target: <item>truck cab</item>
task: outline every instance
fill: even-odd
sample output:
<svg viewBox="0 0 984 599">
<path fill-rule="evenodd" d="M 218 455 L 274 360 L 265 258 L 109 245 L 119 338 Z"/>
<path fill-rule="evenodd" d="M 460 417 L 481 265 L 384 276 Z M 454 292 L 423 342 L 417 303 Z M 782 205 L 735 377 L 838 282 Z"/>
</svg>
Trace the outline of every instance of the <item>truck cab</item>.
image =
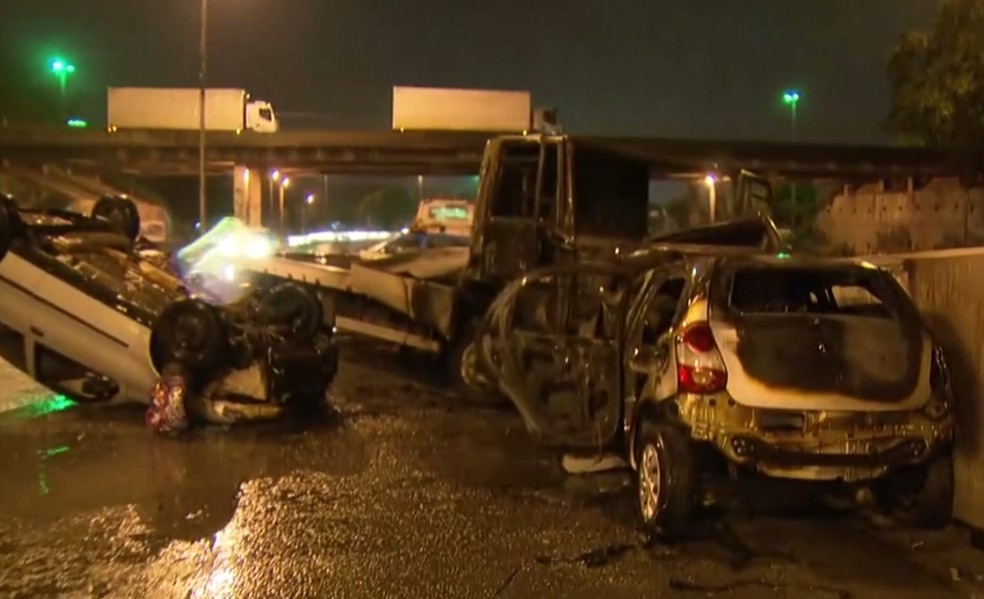
<svg viewBox="0 0 984 599">
<path fill-rule="evenodd" d="M 510 280 L 538 266 L 615 255 L 641 243 L 647 237 L 650 168 L 647 162 L 622 155 L 599 144 L 565 135 L 501 136 L 490 141 L 483 160 L 473 234 L 473 245 L 468 270 L 469 278 Z"/>
<path fill-rule="evenodd" d="M 266 101 L 257 100 L 247 102 L 245 108 L 245 121 L 246 129 L 252 131 L 260 133 L 274 133 L 278 131 L 279 125 L 272 104 Z"/>
</svg>

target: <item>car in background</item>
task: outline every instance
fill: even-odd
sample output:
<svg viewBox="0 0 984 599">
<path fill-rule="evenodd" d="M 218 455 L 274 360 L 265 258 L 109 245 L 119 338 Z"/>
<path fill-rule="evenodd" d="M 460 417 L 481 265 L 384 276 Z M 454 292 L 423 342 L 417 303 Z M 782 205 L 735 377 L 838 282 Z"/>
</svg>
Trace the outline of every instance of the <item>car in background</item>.
<svg viewBox="0 0 984 599">
<path fill-rule="evenodd" d="M 9 196 L 0 197 L 0 326 L 20 342 L 22 367 L 34 378 L 56 390 L 85 401 L 147 402 L 164 369 L 173 364 L 190 373 L 190 412 L 201 419 L 221 423 L 272 418 L 300 403 L 322 402 L 338 367 L 333 331 L 325 322 L 322 304 L 312 293 L 291 284 L 255 289 L 231 304 L 219 307 L 191 294 L 181 279 L 141 256 L 135 241 L 140 230 L 139 217 L 131 202 L 111 197 L 97 203 L 89 215 L 59 210 L 21 210 Z"/>
<path fill-rule="evenodd" d="M 475 203 L 468 200 L 460 199 L 427 199 L 420 202 L 413 227 L 430 231 L 437 231 L 442 229 L 446 232 L 458 236 L 470 237 L 474 217 Z"/>
<path fill-rule="evenodd" d="M 515 403 L 531 432 L 543 441 L 564 449 L 606 449 L 622 456 L 636 473 L 639 518 L 658 535 L 671 538 L 687 535 L 699 509 L 716 502 L 721 486 L 736 479 L 766 477 L 816 485 L 823 490 L 871 491 L 883 507 L 920 526 L 939 527 L 950 521 L 953 505 L 954 400 L 946 360 L 905 291 L 888 272 L 863 263 L 763 253 L 758 248 L 695 246 L 667 241 L 613 263 L 559 266 L 532 272 L 506 287 L 492 306 L 480 344 L 481 364 L 501 391 Z M 574 278 L 602 280 L 597 292 L 574 296 L 566 292 Z"/>
<path fill-rule="evenodd" d="M 452 234 L 447 232 L 421 229 L 417 230 L 410 230 L 391 239 L 385 240 L 358 252 L 357 256 L 360 261 L 368 262 L 400 255 L 404 255 L 429 250 L 456 247 L 467 248 L 471 246 L 471 238 L 467 235 Z"/>
</svg>

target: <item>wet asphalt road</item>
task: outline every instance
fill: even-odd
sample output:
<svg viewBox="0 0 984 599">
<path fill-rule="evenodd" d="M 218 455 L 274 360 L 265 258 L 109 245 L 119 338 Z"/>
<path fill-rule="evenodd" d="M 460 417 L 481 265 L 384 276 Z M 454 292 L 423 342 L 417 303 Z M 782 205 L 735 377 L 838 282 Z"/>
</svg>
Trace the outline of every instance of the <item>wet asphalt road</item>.
<svg viewBox="0 0 984 599">
<path fill-rule="evenodd" d="M 969 546 L 966 533 L 956 529 L 940 533 L 913 533 L 862 517 L 833 513 L 805 518 L 774 515 L 730 518 L 700 540 L 673 548 L 651 543 L 634 529 L 632 491 L 620 488 L 618 475 L 572 478 L 561 475 L 555 458 L 532 445 L 516 416 L 506 411 L 461 407 L 455 398 L 385 366 L 359 349 L 357 361 L 346 360 L 332 395 L 338 414 L 314 423 L 288 423 L 231 430 L 204 430 L 179 441 L 152 437 L 144 428 L 141 410 L 72 405 L 51 397 L 0 415 L 0 597 L 367 597 L 572 597 L 777 597 L 806 598 L 984 596 L 984 555 Z"/>
</svg>

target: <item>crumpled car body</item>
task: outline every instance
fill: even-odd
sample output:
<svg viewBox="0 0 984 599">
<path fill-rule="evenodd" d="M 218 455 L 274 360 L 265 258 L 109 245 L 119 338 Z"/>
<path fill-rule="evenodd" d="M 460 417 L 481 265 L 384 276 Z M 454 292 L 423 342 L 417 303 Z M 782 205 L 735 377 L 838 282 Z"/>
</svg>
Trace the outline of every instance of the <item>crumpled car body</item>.
<svg viewBox="0 0 984 599">
<path fill-rule="evenodd" d="M 216 306 L 190 294 L 182 280 L 139 255 L 133 240 L 106 219 L 61 211 L 19 211 L 7 200 L 0 235 L 7 250 L 0 260 L 0 325 L 20 339 L 24 350 L 20 365 L 34 378 L 71 396 L 90 401 L 150 402 L 152 390 L 168 365 L 180 365 L 189 375 L 188 409 L 196 418 L 219 423 L 274 418 L 298 402 L 322 402 L 338 366 L 332 327 L 326 325 L 321 302 L 308 291 L 291 285 L 255 289 L 228 305 Z"/>
<path fill-rule="evenodd" d="M 717 464 L 725 478 L 748 475 L 818 483 L 882 486 L 905 474 L 916 480 L 909 494 L 934 486 L 934 518 L 952 509 L 952 450 L 955 432 L 954 401 L 945 358 L 905 292 L 889 273 L 864 264 L 763 253 L 756 247 L 694 246 L 685 239 L 661 243 L 622 261 L 553 267 L 530 273 L 508 286 L 492 306 L 481 334 L 479 359 L 487 377 L 516 404 L 530 431 L 542 441 L 562 449 L 619 451 L 639 475 L 640 501 L 648 494 L 652 502 L 640 506 L 646 523 L 666 532 L 688 518 L 704 477 L 706 464 Z M 652 497 L 661 484 L 665 494 Z"/>
</svg>

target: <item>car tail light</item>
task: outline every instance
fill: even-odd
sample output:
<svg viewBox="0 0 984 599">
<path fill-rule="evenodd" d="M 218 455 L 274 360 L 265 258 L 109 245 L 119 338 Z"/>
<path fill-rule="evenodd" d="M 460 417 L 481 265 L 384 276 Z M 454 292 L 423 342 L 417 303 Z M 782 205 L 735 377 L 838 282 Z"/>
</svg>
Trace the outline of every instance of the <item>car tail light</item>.
<svg viewBox="0 0 984 599">
<path fill-rule="evenodd" d="M 676 345 L 678 387 L 684 392 L 699 394 L 709 394 L 723 391 L 727 384 L 727 372 L 710 327 L 706 322 L 698 322 L 687 327 L 679 336 Z"/>
</svg>

